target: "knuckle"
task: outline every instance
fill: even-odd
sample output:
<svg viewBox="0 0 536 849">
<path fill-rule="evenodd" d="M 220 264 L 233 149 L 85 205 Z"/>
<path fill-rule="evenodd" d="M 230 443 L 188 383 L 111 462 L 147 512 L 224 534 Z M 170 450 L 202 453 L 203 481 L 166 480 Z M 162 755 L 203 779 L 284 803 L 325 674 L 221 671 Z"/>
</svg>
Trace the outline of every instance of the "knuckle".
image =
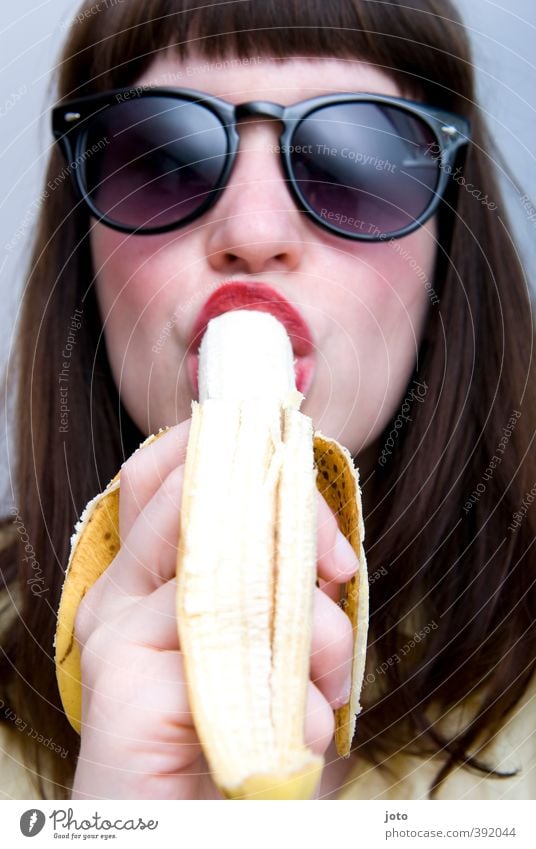
<svg viewBox="0 0 536 849">
<path fill-rule="evenodd" d="M 174 507 L 177 508 L 180 506 L 180 492 L 183 474 L 183 466 L 178 466 L 167 475 L 160 489 L 161 496 Z"/>
<path fill-rule="evenodd" d="M 126 600 L 121 598 L 113 599 L 113 581 L 110 581 L 109 566 L 84 593 L 79 603 L 74 619 L 74 635 L 80 646 L 84 646 L 98 630 L 103 628 L 111 611 L 121 611 Z"/>
<path fill-rule="evenodd" d="M 334 600 L 330 599 L 324 594 L 319 603 L 315 604 L 314 618 L 315 644 L 319 644 L 330 653 L 351 653 L 353 648 L 353 631 L 352 624 L 348 616 Z"/>
<path fill-rule="evenodd" d="M 324 709 L 322 713 L 321 721 L 318 726 L 318 731 L 316 737 L 316 742 L 321 752 L 326 751 L 329 746 L 334 734 L 335 726 L 334 714 L 328 702 L 326 700 Z"/>
<path fill-rule="evenodd" d="M 333 737 L 335 730 L 335 720 L 333 712 L 327 700 L 322 694 L 318 687 L 311 683 L 308 692 L 306 721 L 305 724 L 305 735 L 306 743 L 318 754 L 323 754 L 327 749 Z"/>
<path fill-rule="evenodd" d="M 133 492 L 138 488 L 146 461 L 142 450 L 137 450 L 122 464 L 120 474 L 121 486 L 122 490 L 126 489 Z"/>
<path fill-rule="evenodd" d="M 318 517 L 318 521 L 319 527 L 328 539 L 334 539 L 338 527 L 336 518 L 331 508 L 323 495 L 317 491 Z"/>
<path fill-rule="evenodd" d="M 99 593 L 98 582 L 89 588 L 80 602 L 75 615 L 74 624 L 74 633 L 77 640 L 82 647 L 86 644 L 91 634 L 95 628 L 94 604 L 95 596 Z"/>
</svg>

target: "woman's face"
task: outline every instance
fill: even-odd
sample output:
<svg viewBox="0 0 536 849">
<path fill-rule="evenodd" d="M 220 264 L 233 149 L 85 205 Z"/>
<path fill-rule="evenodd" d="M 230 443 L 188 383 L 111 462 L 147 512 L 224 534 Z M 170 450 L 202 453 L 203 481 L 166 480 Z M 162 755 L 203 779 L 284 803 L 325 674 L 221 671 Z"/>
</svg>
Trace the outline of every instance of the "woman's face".
<svg viewBox="0 0 536 849">
<path fill-rule="evenodd" d="M 424 282 L 431 279 L 435 253 L 435 219 L 400 241 L 379 243 L 353 242 L 323 230 L 297 208 L 285 184 L 277 148 L 280 126 L 274 121 L 254 119 L 240 124 L 240 149 L 229 184 L 214 206 L 199 219 L 171 233 L 148 236 L 125 235 L 95 223 L 91 235 L 98 299 L 112 371 L 125 406 L 137 426 L 146 434 L 189 417 L 195 390 L 189 346 L 196 323 L 209 297 L 231 281 L 267 287 L 293 305 L 309 329 L 314 352 L 306 368 L 306 397 L 301 410 L 312 417 L 315 428 L 341 441 L 356 455 L 373 444 L 398 407 L 412 373 L 429 300 Z M 263 99 L 286 105 L 322 94 L 347 91 L 403 95 L 393 80 L 375 67 L 357 61 L 328 59 L 261 60 L 216 67 L 206 58 L 182 62 L 169 53 L 161 53 L 137 83 L 194 88 L 234 103 Z"/>
</svg>

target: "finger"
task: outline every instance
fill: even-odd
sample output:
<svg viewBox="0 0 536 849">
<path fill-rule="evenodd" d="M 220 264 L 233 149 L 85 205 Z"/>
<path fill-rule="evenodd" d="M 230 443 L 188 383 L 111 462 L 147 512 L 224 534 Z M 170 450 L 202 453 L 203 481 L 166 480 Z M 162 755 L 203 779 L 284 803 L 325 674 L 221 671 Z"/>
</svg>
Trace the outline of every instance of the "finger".
<svg viewBox="0 0 536 849">
<path fill-rule="evenodd" d="M 320 590 L 336 603 L 340 602 L 341 594 L 341 584 L 336 583 L 333 581 L 326 581 L 319 577 L 317 586 L 321 589 Z"/>
<path fill-rule="evenodd" d="M 89 687 L 85 687 L 83 717 L 87 729 L 98 730 L 88 723 L 87 709 L 91 701 L 98 698 L 101 707 L 98 716 L 93 711 L 92 720 L 103 724 L 99 731 L 112 734 L 116 743 L 120 740 L 131 748 L 144 741 L 157 748 L 146 749 L 156 755 L 160 746 L 173 745 L 177 750 L 177 730 L 179 725 L 182 729 L 181 738 L 185 742 L 184 731 L 189 730 L 188 742 L 198 746 L 185 680 L 182 655 L 178 652 L 156 652 L 150 648 L 144 649 L 123 646 L 109 647 L 108 653 L 104 657 L 102 670 Z"/>
<path fill-rule="evenodd" d="M 190 426 L 189 419 L 173 427 L 153 442 L 142 449 L 135 452 L 121 467 L 120 484 L 120 506 L 119 511 L 120 539 L 125 540 L 130 531 L 136 518 L 157 491 L 171 471 L 177 466 L 184 464 Z"/>
<path fill-rule="evenodd" d="M 135 520 L 123 544 L 121 551 L 123 558 L 118 558 L 114 564 L 119 584 L 133 595 L 148 595 L 159 586 L 174 577 L 176 569 L 177 548 L 180 530 L 180 513 L 184 476 L 184 466 L 180 465 L 171 471 Z"/>
<path fill-rule="evenodd" d="M 180 651 L 180 646 L 177 621 L 177 582 L 174 578 L 162 585 L 149 595 L 136 600 L 130 610 L 128 621 L 124 622 L 123 633 L 126 639 L 141 646 L 146 646 L 161 651 Z"/>
<path fill-rule="evenodd" d="M 102 645 L 104 654 L 108 652 L 110 643 L 120 641 L 161 651 L 176 651 L 180 650 L 176 613 L 176 579 L 174 578 L 161 586 L 149 595 L 134 599 L 130 597 L 125 605 L 123 597 L 107 599 L 104 603 L 100 599 L 90 597 L 89 602 L 84 599 L 83 614 L 78 612 L 76 628 L 78 638 L 82 640 L 85 634 L 92 635 L 99 626 L 101 634 L 97 645 Z M 95 657 L 99 653 L 94 641 L 89 648 Z"/>
<path fill-rule="evenodd" d="M 317 589 L 314 598 L 313 625 L 311 664 L 311 677 L 333 709 L 340 707 L 348 702 L 350 690 L 353 648 L 352 626 L 348 617 L 325 593 Z"/>
<path fill-rule="evenodd" d="M 317 555 L 318 563 L 317 568 L 319 576 L 330 585 L 343 583 L 349 580 L 359 567 L 357 557 L 351 545 L 339 529 L 334 515 L 324 498 L 318 493 L 318 544 Z"/>
<path fill-rule="evenodd" d="M 149 596 L 131 602 L 110 618 L 103 620 L 101 609 L 93 604 L 87 606 L 83 614 L 77 613 L 77 629 L 83 631 L 89 628 L 90 638 L 85 644 L 82 656 L 83 680 L 90 681 L 95 677 L 89 670 L 97 670 L 111 681 L 115 680 L 116 676 L 125 676 L 123 667 L 127 662 L 127 658 L 137 653 L 140 658 L 146 650 L 154 660 L 148 662 L 144 687 L 151 686 L 151 677 L 155 672 L 154 659 L 180 652 L 176 618 L 176 581 L 173 580 L 162 586 Z"/>
<path fill-rule="evenodd" d="M 314 753 L 321 755 L 327 750 L 334 733 L 334 714 L 329 704 L 317 686 L 311 680 L 308 686 L 304 732 L 304 738 L 306 746 L 312 749 Z"/>
<path fill-rule="evenodd" d="M 90 590 L 93 606 L 99 608 L 102 620 L 114 613 L 113 605 L 123 606 L 126 597 L 150 595 L 156 588 L 175 577 L 180 518 L 180 509 L 184 472 L 184 465 L 172 470 L 136 519 L 118 554 Z"/>
</svg>

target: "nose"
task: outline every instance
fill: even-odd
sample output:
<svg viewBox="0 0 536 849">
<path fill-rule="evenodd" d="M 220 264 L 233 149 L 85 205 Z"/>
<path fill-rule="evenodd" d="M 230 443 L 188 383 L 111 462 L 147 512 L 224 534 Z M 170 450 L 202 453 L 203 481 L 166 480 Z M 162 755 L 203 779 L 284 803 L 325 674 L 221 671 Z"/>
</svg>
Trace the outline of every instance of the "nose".
<svg viewBox="0 0 536 849">
<path fill-rule="evenodd" d="M 220 273 L 253 273 L 295 270 L 301 262 L 305 248 L 304 227 L 301 216 L 287 188 L 277 149 L 277 122 L 243 122 L 240 127 L 240 146 L 228 184 L 207 217 L 204 232 L 206 255 L 212 269 Z"/>
</svg>

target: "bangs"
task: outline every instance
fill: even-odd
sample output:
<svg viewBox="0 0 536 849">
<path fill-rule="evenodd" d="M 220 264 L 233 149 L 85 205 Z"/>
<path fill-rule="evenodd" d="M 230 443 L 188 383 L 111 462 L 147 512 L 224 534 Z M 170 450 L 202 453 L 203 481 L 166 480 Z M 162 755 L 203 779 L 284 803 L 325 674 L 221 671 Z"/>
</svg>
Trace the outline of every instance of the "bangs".
<svg viewBox="0 0 536 849">
<path fill-rule="evenodd" d="M 459 17 L 449 0 L 414 0 L 411 8 L 396 0 L 387 4 L 358 0 L 219 0 L 208 4 L 203 0 L 103 0 L 99 4 L 86 0 L 75 15 L 60 62 L 59 97 L 65 99 L 131 85 L 147 68 L 158 53 L 170 47 L 182 61 L 195 56 L 213 63 L 229 59 L 339 57 L 370 62 L 393 77 L 404 92 L 421 94 L 431 103 L 466 114 L 472 98 L 472 81 L 469 49 Z"/>
</svg>

